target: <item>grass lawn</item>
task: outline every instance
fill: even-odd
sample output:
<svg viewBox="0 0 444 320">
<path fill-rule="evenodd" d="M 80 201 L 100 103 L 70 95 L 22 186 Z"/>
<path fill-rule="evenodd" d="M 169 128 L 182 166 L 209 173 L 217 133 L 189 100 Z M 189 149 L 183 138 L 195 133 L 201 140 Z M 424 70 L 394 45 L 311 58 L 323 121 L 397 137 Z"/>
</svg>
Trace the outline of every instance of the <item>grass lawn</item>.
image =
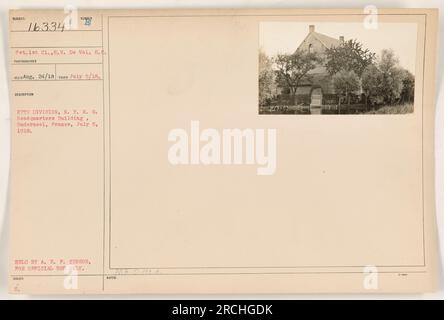
<svg viewBox="0 0 444 320">
<path fill-rule="evenodd" d="M 364 104 L 360 104 L 342 105 L 340 107 L 337 105 L 322 105 L 322 114 L 391 114 L 404 114 L 413 113 L 414 108 L 413 103 L 404 103 L 406 104 L 379 107 L 377 110 L 367 111 L 370 107 L 365 106 Z M 292 105 L 284 105 L 280 106 L 260 106 L 259 111 L 260 114 L 310 114 L 311 112 L 310 107 L 306 105 L 290 106 Z"/>
<path fill-rule="evenodd" d="M 380 108 L 378 110 L 367 112 L 370 114 L 402 114 L 413 113 L 414 109 L 414 107 L 413 103 L 406 103 L 406 104 L 390 106 L 384 106 Z"/>
</svg>

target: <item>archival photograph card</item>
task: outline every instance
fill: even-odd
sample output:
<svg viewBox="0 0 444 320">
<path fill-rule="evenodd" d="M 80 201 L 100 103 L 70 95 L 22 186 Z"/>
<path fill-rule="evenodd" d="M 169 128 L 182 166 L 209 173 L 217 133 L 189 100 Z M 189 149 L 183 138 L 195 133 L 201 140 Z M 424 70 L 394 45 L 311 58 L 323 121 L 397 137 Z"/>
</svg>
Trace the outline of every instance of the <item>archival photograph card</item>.
<svg viewBox="0 0 444 320">
<path fill-rule="evenodd" d="M 259 294 L 383 292 L 398 293 L 435 291 L 436 285 L 436 245 L 434 187 L 434 135 L 437 11 L 433 9 L 380 9 L 374 12 L 357 9 L 265 9 L 255 10 L 18 10 L 10 11 L 9 38 L 12 145 L 10 196 L 11 238 L 9 266 L 9 292 L 19 294 L 142 293 L 181 293 Z"/>
</svg>

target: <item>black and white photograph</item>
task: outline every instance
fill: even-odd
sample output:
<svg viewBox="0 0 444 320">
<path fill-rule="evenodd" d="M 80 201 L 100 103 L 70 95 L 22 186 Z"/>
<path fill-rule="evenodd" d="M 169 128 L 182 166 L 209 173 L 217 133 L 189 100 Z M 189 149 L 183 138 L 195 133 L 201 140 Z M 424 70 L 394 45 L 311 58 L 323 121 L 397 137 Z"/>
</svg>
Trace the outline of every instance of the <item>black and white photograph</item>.
<svg viewBox="0 0 444 320">
<path fill-rule="evenodd" d="M 417 43 L 417 35 L 416 24 L 406 23 L 378 23 L 373 26 L 362 23 L 286 22 L 264 22 L 260 23 L 259 68 L 258 84 L 259 88 L 259 114 L 406 114 L 414 112 L 415 81 L 415 70 Z"/>
</svg>

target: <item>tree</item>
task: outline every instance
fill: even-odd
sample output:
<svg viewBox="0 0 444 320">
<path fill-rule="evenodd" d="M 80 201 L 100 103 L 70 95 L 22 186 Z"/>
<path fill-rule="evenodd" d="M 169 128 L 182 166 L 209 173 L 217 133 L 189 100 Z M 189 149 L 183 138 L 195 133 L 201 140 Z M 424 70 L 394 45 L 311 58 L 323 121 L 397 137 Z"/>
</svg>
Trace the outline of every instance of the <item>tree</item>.
<svg viewBox="0 0 444 320">
<path fill-rule="evenodd" d="M 277 69 L 276 72 L 276 82 L 283 88 L 288 88 L 294 102 L 297 88 L 303 79 L 309 80 L 310 78 L 309 72 L 322 62 L 322 61 L 318 54 L 301 50 L 297 50 L 294 54 L 278 54 L 274 60 Z"/>
<path fill-rule="evenodd" d="M 378 68 L 373 64 L 371 64 L 365 68 L 362 75 L 361 80 L 362 89 L 366 98 L 366 105 L 368 105 L 369 99 L 372 104 L 374 104 L 377 97 L 381 91 L 380 85 L 381 83 L 382 75 Z"/>
<path fill-rule="evenodd" d="M 339 46 L 333 47 L 326 49 L 326 69 L 332 76 L 342 70 L 353 71 L 360 78 L 366 67 L 370 65 L 375 61 L 376 57 L 375 53 L 372 53 L 369 49 L 365 49 L 361 43 L 356 40 L 350 40 L 340 44 Z"/>
<path fill-rule="evenodd" d="M 393 50 L 389 49 L 384 49 L 382 51 L 377 64 L 378 68 L 381 73 L 381 80 L 380 85 L 381 91 L 381 95 L 385 103 L 389 104 L 393 104 L 400 99 L 401 93 L 403 86 L 402 79 L 403 81 L 403 74 L 402 70 L 399 65 L 399 61 L 395 54 Z"/>
<path fill-rule="evenodd" d="M 358 77 L 354 71 L 341 70 L 332 77 L 334 87 L 339 96 L 339 108 L 340 106 L 342 97 L 346 98 L 348 105 L 350 102 L 351 94 L 359 90 L 360 86 L 360 82 Z"/>
<path fill-rule="evenodd" d="M 415 78 L 413 74 L 409 71 L 405 69 L 402 69 L 402 79 L 403 77 L 402 84 L 402 89 L 400 95 L 400 100 L 403 102 L 409 102 L 413 103 L 414 101 L 415 82 Z"/>
<path fill-rule="evenodd" d="M 275 82 L 275 76 L 274 71 L 272 67 L 272 61 L 261 49 L 259 52 L 259 103 L 261 106 L 265 105 L 271 101 L 269 100 L 277 94 L 277 90 Z"/>
</svg>

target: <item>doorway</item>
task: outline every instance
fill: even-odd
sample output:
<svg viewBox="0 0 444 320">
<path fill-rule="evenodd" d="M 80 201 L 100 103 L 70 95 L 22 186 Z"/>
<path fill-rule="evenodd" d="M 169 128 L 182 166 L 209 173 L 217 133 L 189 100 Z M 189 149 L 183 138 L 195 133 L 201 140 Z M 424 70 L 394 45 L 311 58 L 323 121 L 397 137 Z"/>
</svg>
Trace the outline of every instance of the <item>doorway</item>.
<svg viewBox="0 0 444 320">
<path fill-rule="evenodd" d="M 310 107 L 321 107 L 322 105 L 322 96 L 323 98 L 322 89 L 320 88 L 314 88 L 311 93 L 311 100 Z"/>
</svg>

